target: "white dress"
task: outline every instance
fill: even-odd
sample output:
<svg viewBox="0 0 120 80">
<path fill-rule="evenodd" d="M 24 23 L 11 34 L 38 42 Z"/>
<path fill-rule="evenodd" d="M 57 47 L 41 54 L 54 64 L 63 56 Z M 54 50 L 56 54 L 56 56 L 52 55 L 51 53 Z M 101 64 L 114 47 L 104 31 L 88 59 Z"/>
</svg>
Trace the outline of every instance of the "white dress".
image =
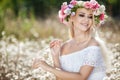
<svg viewBox="0 0 120 80">
<path fill-rule="evenodd" d="M 104 80 L 102 79 L 106 76 L 105 72 L 106 74 L 106 70 L 102 54 L 101 53 L 100 47 L 98 46 L 90 46 L 80 51 L 77 51 L 70 54 L 60 56 L 59 58 L 60 60 L 61 68 L 66 71 L 73 72 L 79 72 L 81 67 L 84 65 L 86 65 L 93 66 L 94 68 L 88 79 L 89 80 Z"/>
</svg>

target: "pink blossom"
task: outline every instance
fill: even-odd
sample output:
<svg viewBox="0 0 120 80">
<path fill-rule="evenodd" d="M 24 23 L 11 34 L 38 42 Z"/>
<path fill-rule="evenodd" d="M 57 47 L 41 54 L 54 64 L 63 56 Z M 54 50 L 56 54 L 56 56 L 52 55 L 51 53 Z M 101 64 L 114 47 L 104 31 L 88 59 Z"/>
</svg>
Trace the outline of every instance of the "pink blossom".
<svg viewBox="0 0 120 80">
<path fill-rule="evenodd" d="M 65 19 L 67 15 L 61 15 L 61 11 L 59 11 L 59 16 L 60 22 L 66 25 L 67 27 L 68 25 L 68 23 Z"/>
<path fill-rule="evenodd" d="M 104 20 L 104 13 L 103 13 L 101 14 L 100 15 L 100 20 Z"/>
<path fill-rule="evenodd" d="M 65 15 L 64 10 L 68 8 L 68 5 L 63 4 L 61 7 L 61 14 L 64 15 L 64 13 Z"/>
<path fill-rule="evenodd" d="M 59 12 L 59 17 L 61 22 L 63 22 L 64 18 L 67 16 L 64 12 L 68 7 L 68 5 L 67 4 L 63 4 L 61 7 L 61 10 Z"/>
<path fill-rule="evenodd" d="M 95 10 L 99 8 L 101 6 L 97 3 L 93 5 L 92 5 L 91 9 Z"/>
<path fill-rule="evenodd" d="M 65 14 L 60 10 L 59 13 L 59 18 L 62 23 L 63 21 L 67 15 Z"/>
<path fill-rule="evenodd" d="M 89 8 L 93 10 L 95 10 L 101 6 L 94 0 L 89 1 L 91 2 L 88 1 L 84 3 L 85 8 Z"/>
<path fill-rule="evenodd" d="M 91 5 L 89 1 L 88 1 L 84 3 L 85 8 L 91 8 L 92 5 Z"/>
<path fill-rule="evenodd" d="M 73 5 L 73 6 L 77 4 L 77 1 L 75 0 L 73 0 L 69 3 Z"/>
<path fill-rule="evenodd" d="M 98 4 L 99 3 L 94 0 L 90 0 L 90 4 L 92 5 L 91 9 L 95 10 L 101 6 Z"/>
<path fill-rule="evenodd" d="M 94 5 L 97 3 L 96 0 L 90 0 L 90 3 Z"/>
</svg>

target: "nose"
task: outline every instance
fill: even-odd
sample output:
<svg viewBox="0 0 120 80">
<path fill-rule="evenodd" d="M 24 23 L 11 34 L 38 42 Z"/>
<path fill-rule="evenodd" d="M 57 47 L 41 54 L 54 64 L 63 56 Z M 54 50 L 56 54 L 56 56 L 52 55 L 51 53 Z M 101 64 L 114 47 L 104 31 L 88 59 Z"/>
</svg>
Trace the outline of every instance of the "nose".
<svg viewBox="0 0 120 80">
<path fill-rule="evenodd" d="M 88 22 L 89 20 L 87 16 L 85 16 L 84 19 L 85 22 Z"/>
</svg>

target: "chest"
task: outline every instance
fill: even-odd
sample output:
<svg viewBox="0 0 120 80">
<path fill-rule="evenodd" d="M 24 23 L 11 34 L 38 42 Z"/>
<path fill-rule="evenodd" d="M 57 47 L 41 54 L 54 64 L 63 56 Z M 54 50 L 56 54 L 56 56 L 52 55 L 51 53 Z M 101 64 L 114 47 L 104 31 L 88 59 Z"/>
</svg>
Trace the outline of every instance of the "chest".
<svg viewBox="0 0 120 80">
<path fill-rule="evenodd" d="M 60 57 L 60 62 L 62 69 L 67 70 L 65 71 L 75 72 L 79 72 L 80 69 L 84 59 L 83 60 L 84 56 L 83 54 L 79 54 L 79 52 L 73 52 L 75 53 L 71 53 L 70 55 L 64 55 Z"/>
<path fill-rule="evenodd" d="M 72 44 L 74 45 L 69 45 L 65 47 L 62 49 L 61 50 L 61 55 L 67 55 L 75 52 L 80 51 L 87 47 L 87 45 L 81 45 L 83 46 L 76 45 Z"/>
</svg>

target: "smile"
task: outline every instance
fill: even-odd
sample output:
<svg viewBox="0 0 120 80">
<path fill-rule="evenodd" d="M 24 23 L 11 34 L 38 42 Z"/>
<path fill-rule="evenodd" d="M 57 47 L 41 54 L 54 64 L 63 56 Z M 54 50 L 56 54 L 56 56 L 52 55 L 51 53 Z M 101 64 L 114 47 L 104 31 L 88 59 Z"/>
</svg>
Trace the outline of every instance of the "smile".
<svg viewBox="0 0 120 80">
<path fill-rule="evenodd" d="M 89 25 L 85 23 L 81 23 L 81 25 L 86 26 L 87 26 Z"/>
</svg>

